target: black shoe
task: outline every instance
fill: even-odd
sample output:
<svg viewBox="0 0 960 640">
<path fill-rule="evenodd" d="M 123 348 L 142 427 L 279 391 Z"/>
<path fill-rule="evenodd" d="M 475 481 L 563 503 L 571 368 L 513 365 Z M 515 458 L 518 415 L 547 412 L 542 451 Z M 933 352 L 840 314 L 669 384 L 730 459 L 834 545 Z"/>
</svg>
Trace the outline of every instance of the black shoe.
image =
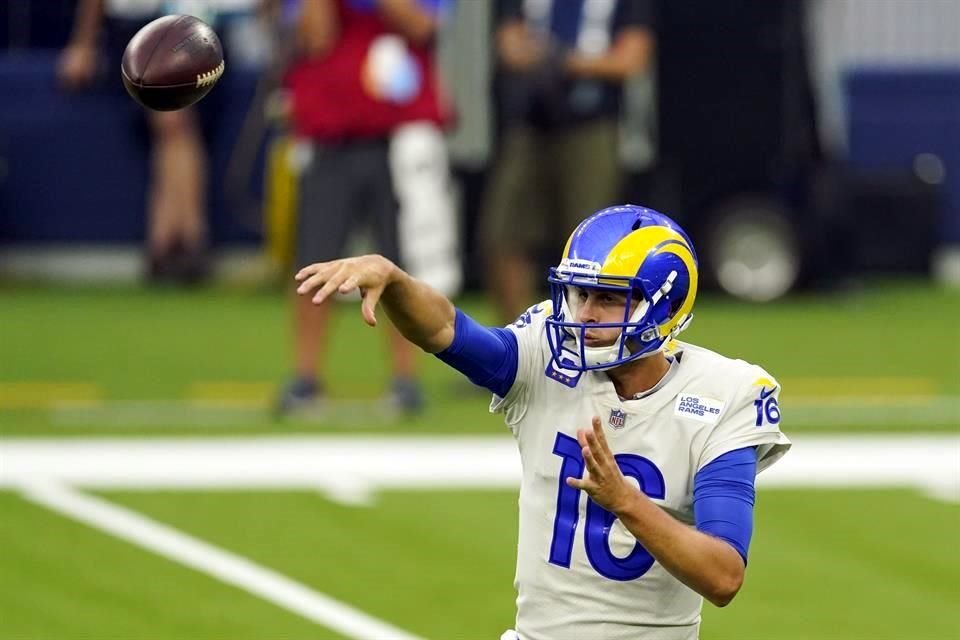
<svg viewBox="0 0 960 640">
<path fill-rule="evenodd" d="M 179 284 L 185 286 L 195 286 L 201 284 L 208 279 L 210 268 L 208 258 L 205 252 L 198 250 L 186 250 L 177 254 L 174 261 L 173 270 L 173 279 Z"/>
<path fill-rule="evenodd" d="M 415 379 L 409 378 L 394 378 L 388 400 L 389 404 L 396 410 L 403 414 L 409 415 L 418 414 L 423 410 L 425 402 L 421 387 Z"/>
<path fill-rule="evenodd" d="M 318 411 L 321 407 L 325 395 L 322 386 L 313 380 L 304 378 L 293 378 L 282 390 L 275 403 L 275 413 L 279 416 L 286 416 L 297 413 Z"/>
<path fill-rule="evenodd" d="M 193 286 L 201 284 L 209 277 L 210 265 L 207 253 L 199 249 L 189 249 L 177 242 L 164 253 L 147 255 L 145 274 L 147 282 L 154 285 L 170 285 Z"/>
</svg>

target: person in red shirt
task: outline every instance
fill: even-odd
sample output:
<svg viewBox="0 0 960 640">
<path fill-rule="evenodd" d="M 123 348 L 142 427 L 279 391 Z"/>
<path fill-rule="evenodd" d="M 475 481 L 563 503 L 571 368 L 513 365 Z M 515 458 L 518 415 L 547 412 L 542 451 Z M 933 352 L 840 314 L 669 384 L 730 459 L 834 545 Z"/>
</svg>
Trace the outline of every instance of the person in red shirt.
<svg viewBox="0 0 960 640">
<path fill-rule="evenodd" d="M 399 239 L 398 214 L 403 187 L 397 183 L 394 133 L 409 123 L 420 123 L 437 131 L 451 121 L 453 115 L 438 86 L 434 47 L 439 18 L 447 2 L 440 0 L 288 0 L 283 8 L 294 22 L 300 52 L 290 65 L 284 78 L 290 101 L 290 125 L 297 141 L 300 177 L 296 254 L 297 265 L 333 260 L 342 255 L 351 233 L 364 222 L 371 230 L 377 251 L 403 263 L 406 252 Z M 328 338 L 329 304 L 314 306 L 308 298 L 294 296 L 294 375 L 278 399 L 277 410 L 283 415 L 316 405 L 324 396 L 324 348 Z M 415 377 L 414 349 L 395 329 L 389 328 L 393 375 L 391 399 L 395 407 L 405 412 L 419 411 L 424 401 Z M 440 141 L 440 152 L 421 165 L 441 177 L 449 174 L 440 133 L 430 139 Z"/>
</svg>

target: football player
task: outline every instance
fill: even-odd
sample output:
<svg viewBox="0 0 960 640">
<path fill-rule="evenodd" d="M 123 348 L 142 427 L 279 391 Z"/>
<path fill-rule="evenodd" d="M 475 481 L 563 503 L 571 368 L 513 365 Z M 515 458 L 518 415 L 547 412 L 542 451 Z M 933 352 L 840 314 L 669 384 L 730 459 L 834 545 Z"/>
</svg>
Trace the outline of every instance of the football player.
<svg viewBox="0 0 960 640">
<path fill-rule="evenodd" d="M 361 290 L 363 319 L 373 326 L 378 301 L 404 336 L 495 394 L 490 410 L 502 414 L 517 440 L 523 464 L 519 504 L 516 637 L 525 640 L 635 639 L 686 640 L 698 638 L 703 597 L 721 608 L 730 602 L 742 586 L 752 529 L 756 474 L 780 458 L 791 445 L 780 430 L 779 383 L 763 368 L 675 339 L 690 322 L 698 285 L 698 259 L 689 238 L 672 219 L 644 207 L 629 205 L 603 209 L 582 222 L 570 236 L 558 265 L 549 272 L 551 299 L 534 306 L 506 329 L 482 327 L 445 298 L 378 255 L 310 265 L 298 272 L 299 292 L 319 303 L 334 293 Z"/>
</svg>

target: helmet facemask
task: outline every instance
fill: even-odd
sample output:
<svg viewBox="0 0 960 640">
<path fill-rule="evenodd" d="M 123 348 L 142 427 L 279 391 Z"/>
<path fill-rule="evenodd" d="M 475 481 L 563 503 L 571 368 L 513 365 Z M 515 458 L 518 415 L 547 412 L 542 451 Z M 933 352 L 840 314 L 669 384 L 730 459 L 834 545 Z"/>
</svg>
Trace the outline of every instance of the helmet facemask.
<svg viewBox="0 0 960 640">
<path fill-rule="evenodd" d="M 673 220 L 655 211 L 634 205 L 620 205 L 602 209 L 581 222 L 569 237 L 559 265 L 548 275 L 553 305 L 552 313 L 546 318 L 546 330 L 552 357 L 549 367 L 578 372 L 609 369 L 662 351 L 675 336 L 688 326 L 696 296 L 698 276 L 697 258 L 689 239 Z M 566 294 L 569 287 L 614 291 L 626 297 L 620 316 L 607 305 L 599 316 L 580 315 L 575 299 Z M 616 339 L 607 346 L 588 347 L 586 335 L 600 329 L 600 334 L 617 333 Z M 574 378 L 567 373 L 553 371 L 556 379 Z M 611 322 L 581 322 L 582 319 L 616 320 Z M 599 304 L 609 305 L 610 301 L 599 300 Z"/>
<path fill-rule="evenodd" d="M 688 325 L 689 317 L 666 336 L 661 335 L 661 329 L 651 312 L 672 290 L 678 272 L 672 270 L 663 282 L 653 291 L 640 279 L 635 277 L 605 275 L 599 276 L 584 269 L 562 263 L 560 267 L 551 269 L 549 279 L 554 312 L 546 319 L 548 340 L 555 364 L 563 369 L 583 371 L 610 369 L 659 352 L 670 339 Z M 623 315 L 619 322 L 584 323 L 576 321 L 580 303 L 577 298 L 576 288 L 608 290 L 625 295 Z M 587 330 L 615 328 L 621 330 L 611 345 L 590 347 L 585 344 Z M 631 313 L 632 304 L 639 299 L 639 303 Z"/>
</svg>

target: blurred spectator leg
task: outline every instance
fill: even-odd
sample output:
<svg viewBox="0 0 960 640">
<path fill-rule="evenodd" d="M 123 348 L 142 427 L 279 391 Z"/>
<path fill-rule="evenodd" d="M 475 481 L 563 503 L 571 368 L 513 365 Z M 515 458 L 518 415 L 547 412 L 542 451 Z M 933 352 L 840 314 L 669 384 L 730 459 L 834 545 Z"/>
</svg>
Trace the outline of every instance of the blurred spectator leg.
<svg viewBox="0 0 960 640">
<path fill-rule="evenodd" d="M 329 145 L 304 142 L 299 148 L 301 166 L 299 170 L 295 239 L 295 270 L 310 263 L 329 261 L 342 254 L 358 211 L 354 197 L 358 185 L 357 169 L 365 163 L 356 150 L 342 145 Z M 293 294 L 293 375 L 281 391 L 275 407 L 278 414 L 284 415 L 316 407 L 324 392 L 325 357 L 327 349 L 330 318 L 335 301 L 330 300 L 319 306 L 313 304 L 311 298 Z"/>
<path fill-rule="evenodd" d="M 545 216 L 546 199 L 543 161 L 548 161 L 537 151 L 539 138 L 532 129 L 517 127 L 505 132 L 501 153 L 498 157 L 481 215 L 481 244 L 486 266 L 487 286 L 497 310 L 500 324 L 512 323 L 533 302 L 533 278 L 534 264 L 532 252 L 538 237 L 542 237 L 544 228 L 537 223 Z"/>
<path fill-rule="evenodd" d="M 149 121 L 152 137 L 152 158 L 153 162 L 148 209 L 148 242 L 149 278 L 155 281 L 170 280 L 182 283 L 191 283 L 201 280 L 206 274 L 205 246 L 206 242 L 205 197 L 207 165 L 201 133 L 194 110 L 167 112 L 149 112 Z"/>
<path fill-rule="evenodd" d="M 397 147 L 386 140 L 381 143 L 366 145 L 363 162 L 368 188 L 365 194 L 372 226 L 373 238 L 377 251 L 405 269 L 410 267 L 401 259 L 399 218 L 402 199 L 410 206 L 430 206 L 423 196 L 429 195 L 417 190 L 415 179 L 409 173 L 415 174 L 419 171 L 429 171 L 430 163 L 426 161 L 431 154 L 415 153 L 413 158 L 407 156 L 407 162 L 391 163 L 391 149 L 397 152 Z M 387 329 L 391 361 L 392 381 L 388 401 L 393 409 L 408 414 L 419 412 L 423 408 L 424 400 L 417 378 L 416 363 L 416 348 L 399 333 L 392 323 L 388 323 Z"/>
<path fill-rule="evenodd" d="M 603 118 L 576 126 L 555 133 L 549 153 L 558 171 L 556 194 L 560 201 L 562 217 L 557 216 L 556 223 L 562 225 L 559 236 L 565 238 L 569 236 L 580 222 L 593 213 L 601 209 L 618 203 L 622 178 L 618 155 L 618 123 L 612 119 Z"/>
<path fill-rule="evenodd" d="M 489 271 L 490 282 L 489 286 L 499 315 L 498 324 L 505 325 L 514 321 L 532 304 L 534 285 L 534 265 L 528 256 L 518 249 L 510 252 L 502 251 L 492 255 L 492 267 Z"/>
<path fill-rule="evenodd" d="M 293 324 L 294 375 L 282 390 L 277 402 L 276 411 L 282 415 L 311 406 L 322 397 L 323 387 L 317 376 L 318 370 L 324 370 L 326 349 L 321 349 L 327 342 L 330 315 L 334 302 L 328 301 L 321 305 L 314 305 L 309 297 L 297 295 L 295 290 L 292 294 L 294 311 Z"/>
<path fill-rule="evenodd" d="M 391 322 L 388 329 L 392 362 L 392 369 L 393 377 L 389 400 L 395 409 L 408 414 L 419 412 L 423 408 L 424 400 L 423 395 L 416 377 L 416 348 L 400 334 Z"/>
</svg>

